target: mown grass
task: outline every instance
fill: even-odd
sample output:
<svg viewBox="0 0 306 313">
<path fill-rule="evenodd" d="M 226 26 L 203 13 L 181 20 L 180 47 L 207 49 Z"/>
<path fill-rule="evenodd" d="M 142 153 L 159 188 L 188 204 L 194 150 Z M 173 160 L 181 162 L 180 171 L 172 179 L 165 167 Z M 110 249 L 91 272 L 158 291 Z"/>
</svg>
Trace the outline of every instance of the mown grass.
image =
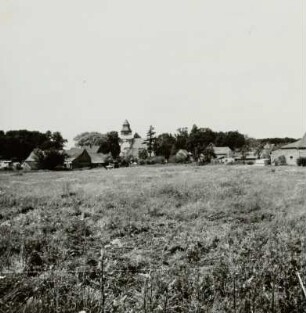
<svg viewBox="0 0 306 313">
<path fill-rule="evenodd" d="M 110 171 L 98 170 L 59 173 L 55 172 L 27 173 L 22 175 L 0 174 L 0 312 L 77 312 L 83 310 L 87 312 L 287 312 L 305 312 L 306 303 L 297 276 L 297 271 L 305 281 L 306 276 L 305 255 L 305 223 L 306 219 L 305 196 L 306 171 L 300 168 L 280 167 L 273 170 L 269 167 L 257 168 L 250 166 L 197 166 L 175 166 L 127 168 Z"/>
</svg>

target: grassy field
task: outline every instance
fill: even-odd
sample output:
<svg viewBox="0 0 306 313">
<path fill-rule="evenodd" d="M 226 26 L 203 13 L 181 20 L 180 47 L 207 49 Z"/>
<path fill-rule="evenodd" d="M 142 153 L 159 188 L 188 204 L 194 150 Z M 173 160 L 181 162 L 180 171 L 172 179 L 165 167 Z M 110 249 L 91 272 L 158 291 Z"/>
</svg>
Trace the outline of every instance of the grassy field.
<svg viewBox="0 0 306 313">
<path fill-rule="evenodd" d="M 0 175 L 0 312 L 92 312 L 258 312 L 297 313 L 306 312 L 306 304 L 297 274 L 305 281 L 306 274 L 305 241 L 306 209 L 306 169 L 291 167 L 217 166 L 171 166 L 125 168 L 108 171 L 102 169 L 68 172 L 42 172 L 18 174 L 5 172 Z"/>
</svg>

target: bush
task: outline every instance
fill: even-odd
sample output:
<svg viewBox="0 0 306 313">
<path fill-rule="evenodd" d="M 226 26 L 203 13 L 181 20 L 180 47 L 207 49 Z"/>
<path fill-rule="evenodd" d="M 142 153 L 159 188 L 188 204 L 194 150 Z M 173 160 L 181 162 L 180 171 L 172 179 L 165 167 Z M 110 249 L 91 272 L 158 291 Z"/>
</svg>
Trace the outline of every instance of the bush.
<svg viewBox="0 0 306 313">
<path fill-rule="evenodd" d="M 297 165 L 300 166 L 304 166 L 302 167 L 306 166 L 306 157 L 301 157 L 297 159 Z"/>
<path fill-rule="evenodd" d="M 120 167 L 129 167 L 130 163 L 128 159 L 124 158 L 123 158 L 120 163 Z"/>
<path fill-rule="evenodd" d="M 282 156 L 277 157 L 274 162 L 275 162 L 275 165 L 278 166 L 286 165 L 287 164 L 286 159 L 284 155 L 280 155 Z"/>
<path fill-rule="evenodd" d="M 146 163 L 146 161 L 142 159 L 140 159 L 138 163 L 140 165 L 145 165 Z"/>
<path fill-rule="evenodd" d="M 36 150 L 35 152 L 37 161 L 38 161 L 39 167 L 40 169 L 44 169 L 53 170 L 58 167 L 62 167 L 64 166 L 65 154 L 64 154 L 60 151 L 53 148 L 44 151 L 40 150 Z"/>
<path fill-rule="evenodd" d="M 165 157 L 163 156 L 154 156 L 156 157 L 152 157 L 147 160 L 147 164 L 149 165 L 160 164 L 164 164 L 165 162 Z"/>
</svg>

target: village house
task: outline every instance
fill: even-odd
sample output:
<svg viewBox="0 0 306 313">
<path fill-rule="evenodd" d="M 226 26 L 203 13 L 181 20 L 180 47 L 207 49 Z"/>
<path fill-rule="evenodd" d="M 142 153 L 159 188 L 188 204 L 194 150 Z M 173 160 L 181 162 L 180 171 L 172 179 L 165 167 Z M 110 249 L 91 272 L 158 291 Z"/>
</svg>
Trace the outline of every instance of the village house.
<svg viewBox="0 0 306 313">
<path fill-rule="evenodd" d="M 230 148 L 226 146 L 224 147 L 217 147 L 213 145 L 212 146 L 215 157 L 215 161 L 213 162 L 222 163 L 234 162 L 234 161 L 233 157 L 234 153 Z"/>
<path fill-rule="evenodd" d="M 226 146 L 227 147 L 219 147 L 213 146 L 213 150 L 215 155 L 217 159 L 221 159 L 220 160 L 225 158 L 229 158 L 233 156 L 233 152 L 230 148 Z"/>
<path fill-rule="evenodd" d="M 303 157 L 304 159 L 306 156 L 306 132 L 303 137 L 301 139 L 289 144 L 285 145 L 278 149 L 273 151 L 271 155 L 271 162 L 272 164 L 276 164 L 278 159 L 283 156 L 285 159 L 287 165 L 297 165 L 297 161 L 298 159 Z"/>
</svg>

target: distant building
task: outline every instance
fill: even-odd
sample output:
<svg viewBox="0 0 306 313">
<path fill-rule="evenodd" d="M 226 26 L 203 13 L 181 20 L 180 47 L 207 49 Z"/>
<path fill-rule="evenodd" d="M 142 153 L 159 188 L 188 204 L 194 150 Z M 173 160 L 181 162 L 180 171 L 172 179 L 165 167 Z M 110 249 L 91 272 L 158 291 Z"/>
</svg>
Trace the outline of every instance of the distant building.
<svg viewBox="0 0 306 313">
<path fill-rule="evenodd" d="M 110 152 L 105 154 L 101 152 L 101 147 L 99 146 L 94 146 L 90 147 L 87 147 L 85 148 L 89 155 L 91 159 L 91 167 L 97 167 L 106 166 L 111 160 L 112 162 L 112 156 Z"/>
<path fill-rule="evenodd" d="M 64 164 L 66 168 L 71 169 L 89 167 L 91 166 L 91 158 L 89 154 L 86 149 L 80 148 L 72 148 L 68 150 L 65 150 L 65 153 L 67 156 L 65 160 Z"/>
<path fill-rule="evenodd" d="M 22 166 L 23 169 L 32 170 L 36 170 L 40 167 L 39 166 L 36 153 L 35 154 L 35 150 L 33 150 L 23 163 Z"/>
<path fill-rule="evenodd" d="M 121 151 L 120 156 L 123 157 L 131 157 L 135 159 L 139 159 L 139 152 L 142 150 L 146 150 L 147 146 L 144 142 L 144 138 L 139 138 L 139 136 L 136 132 L 133 136 L 133 133 L 129 123 L 126 119 L 122 126 L 121 133 L 120 131 L 121 147 Z"/>
<path fill-rule="evenodd" d="M 306 132 L 303 137 L 301 139 L 289 144 L 285 145 L 278 149 L 273 151 L 271 155 L 271 163 L 273 164 L 280 156 L 284 156 L 288 165 L 297 165 L 297 159 L 301 157 L 306 157 Z"/>
<path fill-rule="evenodd" d="M 219 147 L 213 146 L 213 150 L 216 157 L 216 158 L 222 160 L 220 159 L 231 158 L 233 156 L 233 152 L 230 148 L 226 146 L 224 147 Z"/>
<path fill-rule="evenodd" d="M 10 160 L 0 160 L 0 169 L 9 169 L 13 167 L 13 162 Z"/>
</svg>

